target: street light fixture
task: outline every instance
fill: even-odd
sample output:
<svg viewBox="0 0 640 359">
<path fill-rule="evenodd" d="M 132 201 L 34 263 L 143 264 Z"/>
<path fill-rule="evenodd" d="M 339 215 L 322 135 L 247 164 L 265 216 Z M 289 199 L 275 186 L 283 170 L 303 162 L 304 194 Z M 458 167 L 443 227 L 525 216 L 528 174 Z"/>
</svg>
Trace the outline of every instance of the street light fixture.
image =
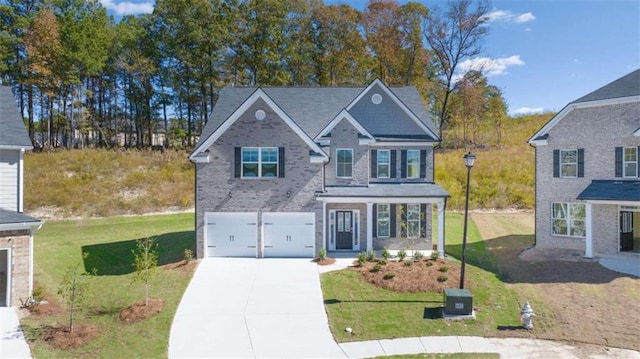
<svg viewBox="0 0 640 359">
<path fill-rule="evenodd" d="M 462 258 L 460 280 L 459 288 L 464 289 L 465 272 L 466 256 L 467 234 L 468 213 L 469 201 L 469 195 L 470 173 L 471 169 L 474 165 L 476 156 L 470 152 L 469 152 L 463 156 L 464 163 L 468 170 L 467 174 L 466 195 L 466 199 L 464 219 L 463 235 L 462 250 Z"/>
</svg>

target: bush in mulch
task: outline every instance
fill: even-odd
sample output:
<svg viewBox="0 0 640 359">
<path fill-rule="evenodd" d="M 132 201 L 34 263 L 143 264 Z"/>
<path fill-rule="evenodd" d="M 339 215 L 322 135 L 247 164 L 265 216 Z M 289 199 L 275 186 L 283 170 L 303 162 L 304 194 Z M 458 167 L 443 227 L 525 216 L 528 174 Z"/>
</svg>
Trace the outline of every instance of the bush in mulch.
<svg viewBox="0 0 640 359">
<path fill-rule="evenodd" d="M 376 286 L 391 290 L 402 292 L 442 292 L 444 289 L 452 286 L 451 279 L 459 277 L 460 269 L 458 264 L 449 261 L 445 259 L 429 259 L 407 265 L 402 261 L 389 261 L 386 266 L 379 266 L 374 270 L 375 263 L 366 262 L 362 267 L 355 266 L 350 268 L 361 273 L 364 279 L 368 282 Z M 444 267 L 448 268 L 447 275 L 443 277 L 443 272 L 438 269 Z"/>
<path fill-rule="evenodd" d="M 322 259 L 318 258 L 315 258 L 314 261 L 315 262 L 319 265 L 325 266 L 328 265 L 334 264 L 336 260 L 333 258 L 326 257 Z"/>
<path fill-rule="evenodd" d="M 119 315 L 120 320 L 126 323 L 133 323 L 144 320 L 153 316 L 159 313 L 163 309 L 164 305 L 164 301 L 161 299 L 149 299 L 149 304 L 145 305 L 144 301 L 140 302 L 134 304 L 122 311 Z"/>
<path fill-rule="evenodd" d="M 77 348 L 85 345 L 99 334 L 98 326 L 93 324 L 74 324 L 74 332 L 70 332 L 68 327 L 47 327 L 42 333 L 42 339 L 54 348 L 63 350 Z"/>
</svg>

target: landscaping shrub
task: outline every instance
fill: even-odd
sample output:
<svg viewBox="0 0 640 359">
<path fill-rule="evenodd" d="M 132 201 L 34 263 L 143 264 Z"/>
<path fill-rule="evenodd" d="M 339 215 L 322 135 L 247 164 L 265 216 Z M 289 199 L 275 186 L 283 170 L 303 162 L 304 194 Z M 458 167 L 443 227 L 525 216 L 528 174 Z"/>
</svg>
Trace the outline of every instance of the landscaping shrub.
<svg viewBox="0 0 640 359">
<path fill-rule="evenodd" d="M 437 279 L 438 282 L 446 282 L 448 280 L 448 276 L 443 274 L 444 275 L 439 275 Z"/>
<path fill-rule="evenodd" d="M 430 261 L 428 261 L 425 263 L 427 264 L 425 265 L 429 267 L 434 265 L 434 262 Z"/>
<path fill-rule="evenodd" d="M 415 251 L 413 257 L 414 261 L 418 262 L 420 261 L 424 258 L 424 254 L 420 251 Z"/>
<path fill-rule="evenodd" d="M 187 248 L 185 248 L 183 254 L 183 259 L 186 265 L 187 264 L 193 259 L 193 252 L 191 249 Z"/>
<path fill-rule="evenodd" d="M 386 265 L 387 263 L 387 259 L 382 258 L 384 259 L 379 259 L 378 262 L 380 265 Z"/>
<path fill-rule="evenodd" d="M 374 265 L 371 271 L 373 272 L 377 272 L 381 270 L 382 268 L 380 264 L 379 263 Z"/>
<path fill-rule="evenodd" d="M 366 259 L 370 262 L 376 261 L 376 254 L 374 250 L 372 249 L 370 249 L 367 253 Z"/>
<path fill-rule="evenodd" d="M 383 279 L 388 280 L 393 279 L 395 276 L 395 272 L 388 272 L 384 275 Z"/>
<path fill-rule="evenodd" d="M 439 271 L 444 273 L 448 272 L 449 268 L 447 266 L 443 266 L 439 268 Z"/>
<path fill-rule="evenodd" d="M 367 259 L 367 253 L 364 251 L 360 251 L 362 252 L 358 253 L 356 260 L 358 266 L 361 267 L 366 263 Z"/>
<path fill-rule="evenodd" d="M 439 258 L 439 252 L 437 251 L 432 251 L 430 258 L 435 261 L 437 261 Z"/>
<path fill-rule="evenodd" d="M 383 258 L 387 260 L 391 257 L 391 253 L 389 251 L 387 247 L 384 247 L 382 252 L 381 254 Z"/>
<path fill-rule="evenodd" d="M 398 255 L 397 253 L 398 259 L 400 261 L 404 261 L 407 255 L 406 251 L 404 249 L 400 249 L 402 250 L 398 251 Z"/>
<path fill-rule="evenodd" d="M 409 260 L 406 260 L 403 262 L 405 266 L 409 266 L 413 265 L 413 261 Z"/>
<path fill-rule="evenodd" d="M 325 248 L 321 248 L 319 252 L 318 259 L 320 261 L 324 261 L 327 257 L 327 250 Z"/>
</svg>

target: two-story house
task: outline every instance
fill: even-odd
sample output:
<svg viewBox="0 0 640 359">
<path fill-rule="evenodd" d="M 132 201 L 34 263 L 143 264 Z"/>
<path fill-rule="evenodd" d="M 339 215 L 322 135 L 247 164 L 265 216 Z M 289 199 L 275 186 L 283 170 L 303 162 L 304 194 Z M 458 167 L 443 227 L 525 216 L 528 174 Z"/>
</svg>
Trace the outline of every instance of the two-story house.
<svg viewBox="0 0 640 359">
<path fill-rule="evenodd" d="M 323 248 L 330 251 L 356 251 L 387 248 L 433 249 L 432 222 L 434 214 L 438 219 L 437 249 L 442 255 L 444 248 L 444 212 L 448 193 L 434 182 L 434 147 L 440 140 L 419 94 L 414 87 L 389 88 L 377 79 L 365 87 L 300 87 L 224 88 L 197 145 L 189 159 L 196 164 L 196 209 L 197 257 L 224 256 L 267 257 L 313 257 Z"/>
<path fill-rule="evenodd" d="M 579 251 L 589 258 L 602 254 L 640 253 L 640 70 L 636 70 L 570 103 L 541 128 L 528 142 L 535 147 L 536 170 L 535 246 L 545 248 L 559 248 Z"/>
<path fill-rule="evenodd" d="M 23 214 L 23 158 L 25 150 L 31 150 L 32 146 L 26 131 L 10 87 L 0 85 L 0 306 L 15 306 L 20 305 L 20 299 L 25 300 L 30 296 L 33 289 L 33 232 L 42 225 L 41 221 L 30 216 Z"/>
</svg>

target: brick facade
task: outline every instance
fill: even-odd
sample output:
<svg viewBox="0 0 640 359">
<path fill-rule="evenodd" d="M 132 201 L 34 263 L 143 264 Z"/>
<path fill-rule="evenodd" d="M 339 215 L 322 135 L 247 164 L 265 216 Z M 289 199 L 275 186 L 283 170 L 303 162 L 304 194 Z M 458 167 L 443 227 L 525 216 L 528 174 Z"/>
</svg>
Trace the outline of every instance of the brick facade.
<svg viewBox="0 0 640 359">
<path fill-rule="evenodd" d="M 31 279 L 30 272 L 30 241 L 31 235 L 29 230 L 21 230 L 19 231 L 0 231 L 0 250 L 10 249 L 9 267 L 11 272 L 10 277 L 11 294 L 10 301 L 7 305 L 14 306 L 20 306 L 20 299 L 24 300 L 30 296 L 30 283 Z M 1 268 L 0 272 L 4 272 L 5 268 Z M 9 273 L 4 273 L 7 277 Z"/>
</svg>

